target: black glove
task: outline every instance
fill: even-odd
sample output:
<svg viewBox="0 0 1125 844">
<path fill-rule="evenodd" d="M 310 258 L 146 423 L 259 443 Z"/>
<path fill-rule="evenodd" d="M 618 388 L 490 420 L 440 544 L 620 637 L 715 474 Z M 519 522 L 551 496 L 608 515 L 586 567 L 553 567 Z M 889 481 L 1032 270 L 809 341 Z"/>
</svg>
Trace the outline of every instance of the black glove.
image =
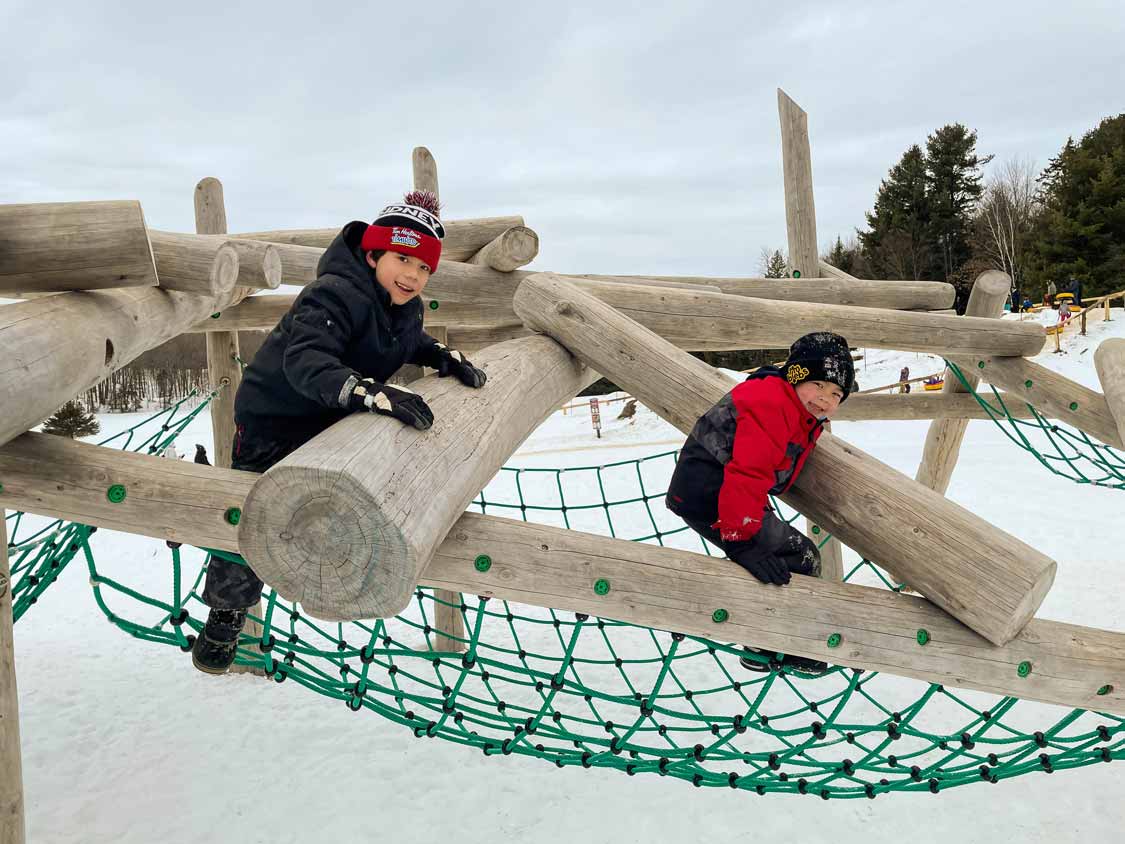
<svg viewBox="0 0 1125 844">
<path fill-rule="evenodd" d="M 487 377 L 484 371 L 475 367 L 458 351 L 449 349 L 441 343 L 437 343 L 435 353 L 430 356 L 430 360 L 427 364 L 436 370 L 439 377 L 446 377 L 453 374 L 462 384 L 475 388 L 480 388 L 486 383 Z"/>
<path fill-rule="evenodd" d="M 788 583 L 792 572 L 817 576 L 820 571 L 820 557 L 818 549 L 805 535 L 777 517 L 772 510 L 767 509 L 763 515 L 762 526 L 753 539 L 742 542 L 726 542 L 725 547 L 728 556 L 762 582 L 783 585 Z"/>
<path fill-rule="evenodd" d="M 427 430 L 432 426 L 434 417 L 432 412 L 422 397 L 403 386 L 395 387 L 378 382 L 371 378 L 364 378 L 356 384 L 348 397 L 347 406 L 350 411 L 368 411 L 391 416 L 419 430 Z"/>
</svg>

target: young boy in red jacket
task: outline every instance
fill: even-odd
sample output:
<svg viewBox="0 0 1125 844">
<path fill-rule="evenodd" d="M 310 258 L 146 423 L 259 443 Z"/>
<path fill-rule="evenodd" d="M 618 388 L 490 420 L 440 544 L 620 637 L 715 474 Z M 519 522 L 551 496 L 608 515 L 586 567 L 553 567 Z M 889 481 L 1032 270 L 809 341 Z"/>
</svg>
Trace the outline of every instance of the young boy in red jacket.
<svg viewBox="0 0 1125 844">
<path fill-rule="evenodd" d="M 729 558 L 763 582 L 784 586 L 792 573 L 820 576 L 820 557 L 816 544 L 774 514 L 767 496 L 782 494 L 791 487 L 816 443 L 823 426 L 855 387 L 854 368 L 846 339 L 831 332 L 815 332 L 795 341 L 783 368 L 762 367 L 737 386 L 698 420 L 680 453 L 666 499 L 666 506 L 706 540 L 723 549 Z M 789 655 L 783 664 L 807 671 L 825 670 L 822 662 Z M 768 670 L 768 662 L 747 657 L 742 664 L 751 669 Z"/>
</svg>

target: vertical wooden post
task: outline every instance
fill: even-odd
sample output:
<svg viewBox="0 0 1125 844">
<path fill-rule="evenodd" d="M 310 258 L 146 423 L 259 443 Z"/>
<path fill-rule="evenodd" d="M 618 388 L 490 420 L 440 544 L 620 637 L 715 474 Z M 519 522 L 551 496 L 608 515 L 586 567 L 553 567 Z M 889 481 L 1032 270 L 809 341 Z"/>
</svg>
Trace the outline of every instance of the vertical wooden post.
<svg viewBox="0 0 1125 844">
<path fill-rule="evenodd" d="M 25 834 L 22 768 L 13 633 L 13 604 L 7 548 L 8 542 L 4 510 L 0 507 L 0 844 L 25 844 Z"/>
<path fill-rule="evenodd" d="M 806 278 L 817 277 L 819 265 L 810 149 L 806 113 L 780 89 L 778 89 L 778 104 L 781 127 L 786 216 L 790 266 Z"/>
<path fill-rule="evenodd" d="M 958 457 L 959 451 L 968 423 L 968 419 L 943 419 L 932 422 L 928 431 L 923 454 L 915 480 L 941 494 L 945 495 Z M 992 270 L 984 273 L 975 280 L 964 315 L 982 317 L 999 318 L 1003 311 L 1003 304 L 1009 290 L 1010 278 L 1004 273 Z M 947 369 L 944 374 L 943 393 L 964 393 L 968 390 L 951 370 Z M 971 372 L 962 371 L 971 388 L 975 388 L 981 379 Z"/>
<path fill-rule="evenodd" d="M 1080 336 L 1086 336 L 1087 332 L 1087 312 L 1084 308 L 1080 315 Z"/>
<path fill-rule="evenodd" d="M 806 113 L 779 88 L 778 105 L 781 127 L 786 219 L 790 268 L 806 279 L 820 275 L 820 263 L 817 241 L 810 144 L 808 134 Z M 821 577 L 832 580 L 843 580 L 843 549 L 838 539 L 831 537 L 821 548 Z M 809 537 L 819 546 L 824 534 L 822 527 L 808 519 L 806 526 Z"/>
<path fill-rule="evenodd" d="M 435 649 L 439 651 L 459 652 L 465 649 L 463 644 L 450 636 L 464 637 L 464 626 L 459 607 L 464 597 L 459 593 L 438 589 L 435 593 L 435 603 L 432 623 L 435 630 L 440 631 L 435 637 Z M 413 185 L 415 190 L 426 190 L 440 198 L 436 160 L 425 146 L 414 147 L 412 155 Z M 409 366 L 400 370 L 400 374 L 406 377 L 406 383 L 424 377 L 423 367 Z M 430 335 L 443 344 L 447 342 L 447 331 L 443 326 L 426 329 Z"/>
<path fill-rule="evenodd" d="M 234 433 L 234 399 L 241 381 L 241 367 L 237 359 L 240 351 L 237 331 L 206 332 L 206 345 L 210 384 L 218 391 L 210 406 L 213 435 L 212 465 L 222 468 L 231 468 Z M 224 235 L 228 233 L 223 186 L 217 178 L 206 177 L 197 184 L 194 198 L 197 234 Z M 258 622 L 248 618 L 242 632 L 250 636 L 261 637 L 262 628 Z M 250 666 L 236 664 L 231 667 L 231 673 L 256 673 L 264 676 L 262 672 Z M 262 617 L 261 603 L 255 608 L 249 608 L 252 614 Z"/>
</svg>

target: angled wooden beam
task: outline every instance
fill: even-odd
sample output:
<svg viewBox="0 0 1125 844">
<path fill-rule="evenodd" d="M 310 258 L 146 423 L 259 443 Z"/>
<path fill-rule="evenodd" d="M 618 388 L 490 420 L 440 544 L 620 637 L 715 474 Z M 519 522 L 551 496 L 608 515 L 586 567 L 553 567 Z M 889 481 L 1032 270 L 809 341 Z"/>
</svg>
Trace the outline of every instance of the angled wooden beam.
<svg viewBox="0 0 1125 844">
<path fill-rule="evenodd" d="M 823 434 L 799 478 L 783 499 L 867 558 L 894 568 L 924 595 L 996 645 L 1010 641 L 1034 614 L 1053 582 L 1056 566 L 1049 557 L 830 434 Z M 736 385 L 732 380 L 661 339 L 657 335 L 566 280 L 544 273 L 525 280 L 516 295 L 515 308 L 529 326 L 547 333 L 686 434 L 700 417 Z"/>
<path fill-rule="evenodd" d="M 140 202 L 115 201 L 0 205 L 0 292 L 53 292 L 134 287 L 151 287 L 157 285 L 157 275 Z"/>
<path fill-rule="evenodd" d="M 395 615 L 410 601 L 421 570 L 457 518 L 539 423 L 598 377 L 551 339 L 534 336 L 489 347 L 473 360 L 489 377 L 482 389 L 469 389 L 453 378 L 426 377 L 410 386 L 426 400 L 436 419 L 431 429 L 420 432 L 388 416 L 354 413 L 327 429 L 265 473 L 247 498 L 238 533 L 242 552 L 256 573 L 287 599 L 300 601 L 309 615 L 334 620 Z"/>
<path fill-rule="evenodd" d="M 852 396 L 838 409 L 833 421 L 904 420 L 981 419 L 992 418 L 973 395 L 918 391 L 910 394 L 873 394 Z M 1024 401 L 1000 392 L 999 398 L 1008 414 L 1015 418 L 1022 419 L 1032 418 L 1033 414 Z M 999 412 L 997 399 L 988 392 L 983 397 Z"/>
<path fill-rule="evenodd" d="M 539 236 L 531 229 L 524 226 L 512 227 L 485 246 L 473 256 L 468 259 L 467 263 L 484 266 L 503 272 L 510 272 L 531 263 L 539 252 Z"/>
<path fill-rule="evenodd" d="M 42 421 L 66 403 L 143 353 L 180 334 L 211 314 L 237 302 L 244 293 L 240 288 L 219 296 L 203 296 L 149 287 L 84 292 L 69 292 L 0 307 L 0 408 L 0 443 L 6 442 Z"/>
<path fill-rule="evenodd" d="M 916 475 L 916 481 L 941 494 L 945 495 L 955 467 L 968 422 L 965 418 L 933 421 L 928 430 L 922 457 Z M 974 283 L 966 308 L 966 316 L 998 319 L 1002 315 L 1004 302 L 1010 290 L 1010 278 L 1007 274 L 993 270 L 981 274 Z M 967 372 L 965 385 L 947 367 L 941 392 L 947 394 L 968 393 L 976 389 L 980 379 L 975 372 Z"/>
</svg>

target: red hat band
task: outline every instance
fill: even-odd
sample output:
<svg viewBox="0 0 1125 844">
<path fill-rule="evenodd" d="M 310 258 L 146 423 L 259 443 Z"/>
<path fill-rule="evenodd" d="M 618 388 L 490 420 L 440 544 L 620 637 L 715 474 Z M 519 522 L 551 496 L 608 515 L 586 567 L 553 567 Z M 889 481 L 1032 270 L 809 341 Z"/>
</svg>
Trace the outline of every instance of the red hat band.
<svg viewBox="0 0 1125 844">
<path fill-rule="evenodd" d="M 427 235 L 415 229 L 396 225 L 389 226 L 371 224 L 366 230 L 360 244 L 362 251 L 379 250 L 390 251 L 418 258 L 429 266 L 431 272 L 436 272 L 442 248 L 440 239 Z"/>
</svg>

